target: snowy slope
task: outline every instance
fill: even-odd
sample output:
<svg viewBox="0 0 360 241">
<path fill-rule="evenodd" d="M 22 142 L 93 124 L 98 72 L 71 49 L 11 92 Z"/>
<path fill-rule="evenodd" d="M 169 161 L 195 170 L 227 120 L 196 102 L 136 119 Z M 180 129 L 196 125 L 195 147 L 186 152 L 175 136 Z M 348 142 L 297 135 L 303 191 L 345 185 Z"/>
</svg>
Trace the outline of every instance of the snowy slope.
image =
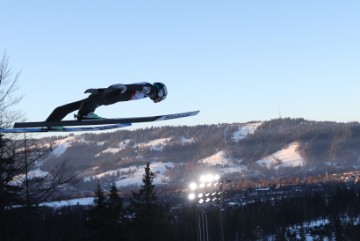
<svg viewBox="0 0 360 241">
<path fill-rule="evenodd" d="M 94 176 L 89 176 L 84 178 L 84 181 L 89 181 L 92 179 L 100 179 L 106 177 L 118 177 L 119 180 L 115 182 L 116 186 L 118 187 L 134 185 L 142 185 L 142 178 L 145 172 L 144 169 L 146 165 L 142 165 L 138 166 L 134 165 L 129 167 L 112 170 L 110 170 Z M 174 164 L 170 162 L 165 163 L 159 162 L 150 163 L 150 168 L 153 173 L 155 173 L 154 184 L 164 184 L 167 182 L 168 178 L 166 175 L 167 170 L 174 167 Z"/>
<path fill-rule="evenodd" d="M 270 168 L 278 169 L 282 167 L 293 167 L 304 166 L 305 162 L 304 160 L 298 152 L 299 143 L 295 142 L 294 142 L 290 144 L 285 148 L 266 157 L 262 159 L 257 161 L 258 164 L 265 167 Z"/>
<path fill-rule="evenodd" d="M 167 142 L 168 142 L 172 139 L 170 138 L 160 138 L 162 139 L 158 139 L 146 142 L 145 142 L 140 143 L 134 146 L 138 147 L 145 148 L 147 147 L 150 147 L 150 150 L 157 151 L 162 151 Z"/>
<path fill-rule="evenodd" d="M 70 136 L 61 140 L 57 140 L 55 144 L 54 155 L 59 156 L 66 151 L 73 143 L 84 142 L 89 145 L 89 149 L 93 144 L 98 147 L 105 146 L 95 156 L 95 163 L 79 174 L 85 182 L 106 178 L 110 178 L 116 183 L 117 187 L 131 186 L 134 185 L 136 186 L 141 185 L 145 165 L 132 163 L 132 160 L 125 160 L 125 166 L 121 162 L 121 152 L 130 145 L 134 148 L 142 149 L 159 152 L 163 151 L 166 145 L 195 143 L 195 137 L 189 136 L 170 137 L 155 139 L 144 142 L 138 142 L 134 139 L 119 140 L 119 143 L 113 143 L 110 147 L 106 144 L 106 140 L 98 142 L 86 142 L 78 136 Z M 276 170 L 282 167 L 289 167 L 304 166 L 305 162 L 297 150 L 300 143 L 293 142 L 287 147 L 257 161 L 259 165 Z M 232 157 L 224 150 L 219 150 L 209 156 L 201 159 L 197 161 L 198 165 L 202 165 L 217 169 L 219 174 L 242 173 L 247 173 L 250 169 L 239 160 Z M 165 184 L 169 182 L 168 171 L 174 167 L 173 162 L 165 162 L 146 160 L 150 162 L 150 168 L 156 175 L 154 182 L 156 184 Z M 230 126 L 235 128 L 235 132 L 233 128 L 232 133 L 228 133 L 232 141 L 237 142 L 241 140 L 250 134 L 253 134 L 262 123 L 260 122 L 252 122 L 243 124 L 234 124 Z M 97 157 L 105 153 L 112 155 L 119 155 L 119 161 L 118 168 L 99 173 L 98 170 L 103 170 L 102 160 L 107 160 L 99 158 L 101 161 L 97 161 Z M 140 154 L 135 162 L 145 163 Z"/>
<path fill-rule="evenodd" d="M 219 171 L 222 174 L 237 173 L 241 173 L 247 170 L 247 166 L 239 164 L 235 164 L 231 162 L 231 158 L 223 151 L 219 151 L 213 155 L 198 161 L 198 163 L 203 164 L 205 164 L 209 166 L 220 166 Z"/>
<path fill-rule="evenodd" d="M 246 137 L 247 135 L 252 134 L 254 133 L 257 128 L 261 125 L 261 122 L 257 122 L 255 123 L 247 123 L 243 126 L 239 127 L 239 130 L 233 133 L 232 138 L 233 141 L 237 142 L 242 139 Z"/>
<path fill-rule="evenodd" d="M 72 143 L 76 141 L 76 137 L 74 136 L 69 136 L 69 137 L 59 140 L 58 140 L 54 142 L 55 149 L 54 147 L 53 153 L 55 156 L 59 156 L 63 154 Z"/>
</svg>

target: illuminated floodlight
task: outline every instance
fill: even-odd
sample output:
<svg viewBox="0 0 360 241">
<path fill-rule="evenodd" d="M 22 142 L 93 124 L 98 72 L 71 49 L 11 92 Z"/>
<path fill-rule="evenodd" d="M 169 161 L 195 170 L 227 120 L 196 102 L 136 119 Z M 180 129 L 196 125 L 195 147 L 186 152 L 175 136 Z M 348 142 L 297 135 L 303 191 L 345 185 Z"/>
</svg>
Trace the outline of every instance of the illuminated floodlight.
<svg viewBox="0 0 360 241">
<path fill-rule="evenodd" d="M 188 197 L 190 200 L 194 200 L 196 196 L 194 193 L 190 193 L 188 196 Z"/>
<path fill-rule="evenodd" d="M 204 202 L 204 199 L 200 199 L 199 202 L 200 204 Z"/>
<path fill-rule="evenodd" d="M 197 184 L 194 182 L 193 182 L 189 184 L 190 190 L 191 190 L 193 191 L 197 189 Z"/>
<path fill-rule="evenodd" d="M 207 176 L 206 175 L 202 175 L 201 177 L 200 175 L 200 182 L 203 183 L 207 182 Z"/>
<path fill-rule="evenodd" d="M 199 188 L 204 188 L 205 187 L 205 183 L 200 183 L 199 186 Z"/>
<path fill-rule="evenodd" d="M 200 182 L 205 183 L 211 183 L 215 182 L 220 179 L 220 176 L 218 175 L 206 174 L 208 175 L 202 175 L 200 178 Z"/>
<path fill-rule="evenodd" d="M 212 200 L 209 198 L 208 198 L 204 201 L 209 202 Z"/>
<path fill-rule="evenodd" d="M 208 183 L 209 181 L 209 183 L 213 181 L 214 178 L 212 174 L 208 174 L 206 177 Z"/>
<path fill-rule="evenodd" d="M 201 198 L 205 195 L 203 193 L 199 193 L 198 196 L 198 198 Z"/>
<path fill-rule="evenodd" d="M 205 195 L 207 198 L 210 194 L 211 193 L 206 193 Z"/>
</svg>

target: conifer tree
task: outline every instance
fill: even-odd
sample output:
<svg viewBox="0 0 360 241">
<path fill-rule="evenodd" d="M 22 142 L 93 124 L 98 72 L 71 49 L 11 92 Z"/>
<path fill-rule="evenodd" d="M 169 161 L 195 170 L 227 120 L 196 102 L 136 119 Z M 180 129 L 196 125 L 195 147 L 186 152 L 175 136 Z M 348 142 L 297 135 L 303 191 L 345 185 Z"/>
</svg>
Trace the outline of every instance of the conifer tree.
<svg viewBox="0 0 360 241">
<path fill-rule="evenodd" d="M 90 229 L 94 232 L 92 236 L 93 241 L 94 240 L 102 240 L 106 241 L 111 240 L 110 237 L 111 236 L 108 232 L 108 213 L 106 209 L 106 197 L 104 193 L 103 189 L 99 183 L 98 182 L 95 192 L 95 196 L 94 200 L 95 206 L 93 210 L 91 211 L 90 220 Z"/>
<path fill-rule="evenodd" d="M 150 163 L 147 163 L 142 181 L 143 184 L 138 192 L 132 192 L 132 197 L 130 200 L 130 210 L 133 216 L 133 219 L 131 223 L 132 233 L 130 239 L 132 240 L 163 241 L 161 240 L 168 241 L 173 240 L 172 237 L 169 225 L 169 218 L 166 216 L 164 208 L 156 202 L 155 186 L 154 186 L 153 182 L 155 175 L 150 169 Z"/>
<path fill-rule="evenodd" d="M 101 185 L 99 184 L 101 183 L 98 183 L 95 191 L 95 200 L 94 198 L 95 208 L 97 209 L 101 209 L 105 208 L 105 197 L 104 192 Z"/>
<path fill-rule="evenodd" d="M 115 184 L 116 183 L 113 183 L 110 189 L 109 195 L 109 199 L 108 201 L 110 208 L 114 209 L 114 208 L 120 211 L 122 211 L 121 210 L 123 206 L 123 200 L 120 196 L 118 192 L 118 190 Z"/>
<path fill-rule="evenodd" d="M 120 196 L 118 192 L 118 190 L 115 184 L 116 183 L 113 183 L 110 189 L 110 191 L 108 195 L 107 204 L 107 208 L 105 213 L 108 215 L 108 221 L 107 219 L 108 227 L 107 225 L 108 232 L 112 234 L 113 241 L 114 240 L 122 240 L 124 227 L 123 216 L 124 216 L 123 205 L 123 200 Z"/>
</svg>

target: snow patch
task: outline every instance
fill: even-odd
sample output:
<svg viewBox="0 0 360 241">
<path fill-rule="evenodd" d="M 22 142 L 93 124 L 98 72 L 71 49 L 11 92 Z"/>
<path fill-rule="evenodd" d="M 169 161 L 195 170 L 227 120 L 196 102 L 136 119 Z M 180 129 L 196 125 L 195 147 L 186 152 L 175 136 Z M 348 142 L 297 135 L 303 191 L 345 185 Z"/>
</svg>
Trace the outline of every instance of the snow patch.
<svg viewBox="0 0 360 241">
<path fill-rule="evenodd" d="M 197 162 L 204 164 L 207 164 L 211 166 L 220 165 L 225 165 L 229 164 L 229 160 L 226 156 L 226 153 L 223 151 L 219 151 L 213 155 L 203 159 Z"/>
<path fill-rule="evenodd" d="M 108 148 L 104 150 L 99 153 L 96 154 L 95 157 L 99 157 L 101 154 L 112 153 L 110 154 L 115 154 L 121 151 L 123 149 L 117 148 Z"/>
<path fill-rule="evenodd" d="M 153 182 L 154 185 L 164 184 L 168 181 L 168 177 L 166 176 L 166 172 L 168 168 L 173 168 L 174 164 L 170 162 L 164 163 L 160 162 L 150 163 L 150 168 L 151 170 L 155 175 Z M 138 186 L 142 185 L 142 179 L 145 173 L 144 169 L 146 165 L 142 165 L 137 168 L 135 172 L 131 174 L 126 176 L 125 178 L 123 177 L 119 180 L 115 182 L 116 186 L 119 187 L 124 187 L 132 185 Z"/>
<path fill-rule="evenodd" d="M 118 147 L 123 149 L 123 148 L 127 147 L 132 140 L 131 139 L 127 139 L 123 141 L 118 144 Z"/>
<path fill-rule="evenodd" d="M 199 163 L 204 164 L 211 166 L 222 166 L 222 168 L 220 169 L 222 173 L 226 174 L 235 173 L 241 173 L 247 171 L 247 167 L 244 165 L 234 164 L 231 160 L 230 158 L 226 157 L 227 155 L 225 151 L 219 151 L 213 155 L 198 161 Z"/>
<path fill-rule="evenodd" d="M 192 138 L 186 138 L 182 136 L 180 140 L 182 144 L 193 143 L 194 141 L 194 139 Z"/>
<path fill-rule="evenodd" d="M 89 176 L 82 179 L 85 181 L 89 181 L 93 179 L 100 179 L 106 177 L 110 177 L 112 176 L 120 179 L 115 182 L 117 187 L 124 187 L 132 185 L 140 186 L 142 183 L 142 178 L 145 173 L 144 169 L 146 165 L 142 165 L 138 166 L 133 165 L 125 168 L 116 169 L 114 170 L 110 170 L 94 176 Z M 150 164 L 150 168 L 153 173 L 155 173 L 155 177 L 153 183 L 154 184 L 164 184 L 168 181 L 168 177 L 166 175 L 167 170 L 174 167 L 174 164 L 170 162 L 162 163 L 164 162 L 155 162 Z"/>
<path fill-rule="evenodd" d="M 34 178 L 43 178 L 50 174 L 49 173 L 49 172 L 42 171 L 38 168 L 39 169 L 35 169 L 28 172 L 27 178 L 30 180 Z M 26 176 L 25 174 L 21 174 L 16 176 L 15 176 L 11 182 L 9 183 L 12 185 L 21 185 L 25 180 Z"/>
<path fill-rule="evenodd" d="M 167 142 L 168 142 L 173 138 L 160 138 L 162 139 L 158 139 L 147 142 L 140 143 L 135 145 L 135 147 L 146 148 L 146 147 L 150 147 L 150 150 L 153 151 L 162 151 Z"/>
<path fill-rule="evenodd" d="M 59 140 L 55 141 L 54 144 L 55 147 L 53 151 L 53 154 L 58 157 L 64 153 L 67 149 L 67 148 L 71 146 L 72 143 L 76 141 L 76 137 L 74 136 L 69 136 L 69 137 Z"/>
<path fill-rule="evenodd" d="M 94 199 L 93 197 L 89 197 L 87 198 L 82 198 L 67 200 L 58 201 L 46 202 L 40 204 L 40 206 L 43 206 L 55 208 L 59 208 L 67 206 L 72 206 L 76 205 L 87 206 L 94 205 Z"/>
<path fill-rule="evenodd" d="M 261 122 L 257 122 L 255 123 L 248 123 L 243 126 L 240 127 L 239 130 L 233 133 L 232 140 L 236 142 L 240 141 L 240 140 L 245 138 L 247 135 L 252 134 L 253 134 L 258 127 L 262 124 Z"/>
<path fill-rule="evenodd" d="M 298 142 L 294 142 L 290 144 L 285 148 L 266 157 L 262 159 L 257 161 L 258 164 L 265 167 L 270 168 L 278 169 L 281 167 L 293 167 L 304 166 L 305 162 L 304 160 L 298 152 L 299 143 Z"/>
</svg>

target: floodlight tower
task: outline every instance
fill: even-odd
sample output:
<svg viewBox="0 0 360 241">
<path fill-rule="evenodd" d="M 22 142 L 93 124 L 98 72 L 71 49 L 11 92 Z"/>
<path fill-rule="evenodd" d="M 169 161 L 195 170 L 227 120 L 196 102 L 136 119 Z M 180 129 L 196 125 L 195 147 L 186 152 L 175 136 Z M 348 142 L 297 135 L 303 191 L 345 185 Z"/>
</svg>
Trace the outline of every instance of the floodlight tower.
<svg viewBox="0 0 360 241">
<path fill-rule="evenodd" d="M 206 174 L 208 175 L 203 175 L 199 177 L 199 182 L 191 182 L 189 185 L 190 192 L 187 197 L 196 205 L 196 209 L 199 206 L 205 207 L 207 205 L 211 203 L 219 201 L 220 212 L 222 212 L 222 184 L 220 175 Z M 203 207 L 200 214 L 197 214 L 197 226 L 199 241 L 208 241 L 208 236 L 207 215 Z M 222 213 L 219 220 L 221 225 L 220 229 L 221 235 L 221 241 L 225 240 L 224 239 L 223 232 L 223 226 Z"/>
</svg>

